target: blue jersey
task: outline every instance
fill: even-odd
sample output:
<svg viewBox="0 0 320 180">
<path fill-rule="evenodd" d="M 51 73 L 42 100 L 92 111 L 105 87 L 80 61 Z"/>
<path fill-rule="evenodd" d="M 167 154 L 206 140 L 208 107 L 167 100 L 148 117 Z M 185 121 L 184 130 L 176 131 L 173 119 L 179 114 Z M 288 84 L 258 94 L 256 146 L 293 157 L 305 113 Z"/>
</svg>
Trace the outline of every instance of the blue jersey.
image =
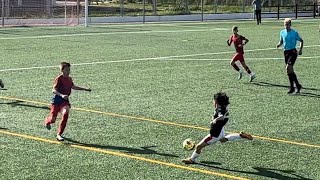
<svg viewBox="0 0 320 180">
<path fill-rule="evenodd" d="M 289 50 L 296 49 L 296 45 L 297 41 L 301 41 L 301 37 L 299 36 L 298 32 L 294 31 L 296 30 L 291 29 L 289 32 L 285 29 L 280 32 L 280 42 L 282 39 L 283 43 L 283 46 L 284 50 Z"/>
</svg>

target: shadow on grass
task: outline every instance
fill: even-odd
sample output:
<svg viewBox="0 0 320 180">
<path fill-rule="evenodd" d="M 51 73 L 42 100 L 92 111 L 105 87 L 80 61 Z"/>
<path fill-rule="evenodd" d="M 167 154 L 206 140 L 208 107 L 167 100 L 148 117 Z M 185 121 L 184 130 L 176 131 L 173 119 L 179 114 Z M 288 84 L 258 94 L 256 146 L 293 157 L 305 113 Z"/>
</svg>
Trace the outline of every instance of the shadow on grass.
<svg viewBox="0 0 320 180">
<path fill-rule="evenodd" d="M 40 106 L 27 104 L 23 104 L 26 102 L 22 101 L 12 101 L 14 102 L 0 103 L 0 105 L 2 104 L 11 105 L 13 107 L 21 106 L 24 107 L 29 107 L 33 108 L 42 109 L 48 110 L 51 109 L 47 106 Z"/>
<path fill-rule="evenodd" d="M 5 128 L 0 127 L 0 130 L 7 130 L 9 129 Z"/>
<path fill-rule="evenodd" d="M 9 90 L 5 88 L 4 88 L 0 88 L 0 90 Z"/>
<path fill-rule="evenodd" d="M 180 157 L 172 154 L 160 153 L 150 148 L 154 148 L 158 146 L 146 146 L 138 148 L 133 148 L 118 146 L 103 145 L 93 144 L 82 143 L 78 141 L 69 138 L 65 138 L 65 141 L 70 142 L 71 142 L 71 146 L 73 144 L 82 146 L 87 147 L 91 147 L 95 148 L 113 150 L 117 150 L 121 151 L 125 153 L 138 154 L 154 154 L 162 156 L 173 157 Z M 68 145 L 68 143 L 65 144 Z"/>
<path fill-rule="evenodd" d="M 294 94 L 292 95 L 299 96 L 303 96 L 307 97 L 320 98 L 320 94 L 318 94 L 307 92 L 303 92 L 304 90 L 319 91 L 320 91 L 320 89 L 313 88 L 303 87 L 300 93 L 296 94 Z M 256 82 L 252 82 L 249 84 L 258 85 L 256 86 L 271 87 L 280 87 L 289 89 L 289 86 L 276 84 L 265 82 L 258 81 Z"/>
<path fill-rule="evenodd" d="M 303 177 L 297 174 L 295 174 L 295 171 L 291 170 L 284 170 L 273 168 L 253 167 L 252 168 L 256 171 L 249 171 L 233 170 L 216 166 L 213 166 L 217 164 L 216 162 L 209 162 L 201 161 L 200 163 L 196 163 L 199 165 L 211 168 L 218 169 L 231 172 L 236 172 L 241 173 L 254 175 L 266 177 L 279 180 L 315 180 L 309 178 Z"/>
</svg>

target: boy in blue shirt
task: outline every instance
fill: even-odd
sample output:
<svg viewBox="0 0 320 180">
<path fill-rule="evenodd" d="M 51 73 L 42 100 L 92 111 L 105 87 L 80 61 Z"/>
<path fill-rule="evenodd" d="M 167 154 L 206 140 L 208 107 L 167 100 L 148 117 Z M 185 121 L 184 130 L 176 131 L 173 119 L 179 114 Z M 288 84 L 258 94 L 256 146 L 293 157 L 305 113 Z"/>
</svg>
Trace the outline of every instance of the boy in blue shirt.
<svg viewBox="0 0 320 180">
<path fill-rule="evenodd" d="M 283 45 L 284 50 L 284 54 L 286 66 L 287 74 L 289 79 L 290 85 L 290 89 L 287 94 L 291 94 L 295 92 L 294 85 L 294 83 L 297 89 L 296 93 L 300 93 L 300 91 L 302 87 L 298 80 L 293 68 L 295 62 L 298 56 L 298 55 L 302 55 L 303 43 L 303 39 L 299 36 L 298 32 L 292 29 L 291 28 L 291 19 L 287 17 L 284 21 L 284 25 L 285 29 L 283 29 L 280 33 L 280 40 L 276 47 L 278 48 Z M 301 42 L 300 43 L 300 47 L 298 52 L 296 46 L 297 41 Z"/>
</svg>

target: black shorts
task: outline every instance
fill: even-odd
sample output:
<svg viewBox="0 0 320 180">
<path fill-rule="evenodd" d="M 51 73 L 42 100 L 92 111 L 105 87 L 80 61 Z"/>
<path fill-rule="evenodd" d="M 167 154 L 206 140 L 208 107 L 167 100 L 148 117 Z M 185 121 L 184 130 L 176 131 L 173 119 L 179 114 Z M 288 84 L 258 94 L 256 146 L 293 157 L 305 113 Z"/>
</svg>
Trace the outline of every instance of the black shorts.
<svg viewBox="0 0 320 180">
<path fill-rule="evenodd" d="M 289 65 L 293 65 L 292 66 L 294 65 L 298 55 L 298 53 L 296 49 L 291 49 L 293 50 L 286 50 L 284 51 L 285 63 Z"/>
</svg>

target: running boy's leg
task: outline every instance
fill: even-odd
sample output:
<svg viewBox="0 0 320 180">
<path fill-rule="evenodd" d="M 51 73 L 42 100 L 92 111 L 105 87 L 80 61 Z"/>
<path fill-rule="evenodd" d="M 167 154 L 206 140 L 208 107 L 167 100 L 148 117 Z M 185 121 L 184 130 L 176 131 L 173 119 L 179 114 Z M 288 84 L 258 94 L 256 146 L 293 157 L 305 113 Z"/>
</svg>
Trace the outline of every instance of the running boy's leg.
<svg viewBox="0 0 320 180">
<path fill-rule="evenodd" d="M 184 162 L 186 164 L 194 164 L 196 159 L 199 157 L 201 152 L 203 148 L 207 146 L 217 142 L 226 135 L 225 134 L 224 128 L 223 128 L 220 133 L 218 137 L 214 137 L 209 134 L 199 142 L 196 146 L 194 151 L 190 157 L 181 161 Z"/>
<path fill-rule="evenodd" d="M 242 77 L 242 72 L 238 66 L 237 67 L 236 61 L 240 60 L 241 59 L 241 55 L 240 53 L 236 53 L 232 58 L 230 62 L 230 64 L 239 74 L 238 79 L 240 80 Z"/>
<path fill-rule="evenodd" d="M 63 139 L 62 135 L 64 131 L 67 124 L 68 118 L 69 117 L 70 105 L 67 105 L 63 106 L 61 110 L 62 118 L 59 125 L 57 133 L 57 139 L 61 141 L 63 141 Z"/>
<path fill-rule="evenodd" d="M 249 75 L 250 77 L 250 81 L 249 79 L 250 83 L 255 77 L 255 75 L 246 64 L 243 58 L 241 61 L 240 59 L 240 62 L 243 67 Z"/>
<path fill-rule="evenodd" d="M 51 124 L 54 123 L 55 123 L 57 116 L 61 109 L 61 107 L 59 105 L 51 104 L 50 108 L 50 112 L 48 116 L 45 120 L 44 123 L 46 127 L 46 128 L 50 130 L 51 128 Z"/>
</svg>

